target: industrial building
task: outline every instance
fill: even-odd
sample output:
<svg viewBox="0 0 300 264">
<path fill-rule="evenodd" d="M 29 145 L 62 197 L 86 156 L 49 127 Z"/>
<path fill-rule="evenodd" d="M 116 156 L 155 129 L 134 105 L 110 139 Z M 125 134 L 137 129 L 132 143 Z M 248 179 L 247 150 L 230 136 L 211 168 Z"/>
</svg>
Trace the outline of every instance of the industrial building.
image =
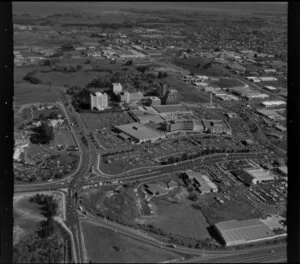
<svg viewBox="0 0 300 264">
<path fill-rule="evenodd" d="M 207 176 L 200 173 L 196 171 L 190 170 L 188 171 L 186 171 L 185 174 L 194 181 L 194 185 L 197 187 L 201 194 L 205 194 L 213 192 L 218 192 L 218 188 L 217 187 Z"/>
<path fill-rule="evenodd" d="M 215 93 L 215 96 L 219 98 L 224 101 L 238 101 L 239 99 L 239 98 L 231 94 L 221 93 Z"/>
<path fill-rule="evenodd" d="M 122 91 L 122 85 L 119 83 L 112 83 L 113 87 L 113 93 L 116 95 L 120 94 Z"/>
<path fill-rule="evenodd" d="M 208 133 L 217 134 L 224 134 L 231 135 L 231 129 L 228 123 L 224 120 L 209 120 L 203 119 L 202 121 L 204 128 L 204 132 Z"/>
<path fill-rule="evenodd" d="M 249 186 L 260 183 L 264 182 L 273 181 L 274 179 L 274 174 L 273 174 L 269 171 L 263 169 L 263 168 L 260 168 L 256 169 L 252 169 L 238 170 L 232 171 L 233 174 L 246 185 Z"/>
<path fill-rule="evenodd" d="M 258 242 L 278 237 L 264 222 L 259 219 L 251 219 L 247 220 L 240 221 L 236 220 L 232 220 L 218 223 L 215 225 L 215 229 L 222 239 L 226 246 L 233 246 L 245 244 L 250 243 Z"/>
<path fill-rule="evenodd" d="M 256 92 L 251 93 L 248 93 L 242 96 L 249 100 L 254 99 L 265 99 L 269 97 L 269 95 L 260 93 L 254 93 Z"/>
<path fill-rule="evenodd" d="M 273 107 L 277 106 L 284 105 L 287 103 L 283 101 L 265 101 L 261 103 L 263 104 L 262 105 L 265 107 Z"/>
<path fill-rule="evenodd" d="M 91 110 L 94 110 L 95 108 L 100 111 L 108 108 L 108 95 L 106 93 L 96 92 L 95 94 L 91 93 L 90 95 L 91 103 Z"/>
<path fill-rule="evenodd" d="M 115 126 L 115 129 L 120 132 L 119 136 L 125 139 L 128 139 L 128 137 L 134 142 L 138 143 L 149 142 L 154 142 L 160 139 L 165 138 L 165 135 L 162 134 L 157 132 L 150 128 L 142 124 L 138 123 L 129 123 L 131 124 L 126 124 L 118 126 Z"/>
</svg>

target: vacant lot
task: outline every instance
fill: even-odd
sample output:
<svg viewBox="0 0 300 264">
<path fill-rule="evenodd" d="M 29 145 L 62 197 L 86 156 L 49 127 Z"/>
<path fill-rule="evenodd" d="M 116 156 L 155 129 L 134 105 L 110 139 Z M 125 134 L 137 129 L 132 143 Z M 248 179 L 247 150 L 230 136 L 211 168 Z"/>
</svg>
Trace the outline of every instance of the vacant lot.
<svg viewBox="0 0 300 264">
<path fill-rule="evenodd" d="M 59 145 L 72 146 L 76 146 L 76 143 L 74 139 L 73 134 L 69 131 L 64 131 L 62 132 L 56 132 L 55 135 L 54 141 L 50 142 L 53 143 L 50 145 L 55 146 Z"/>
<path fill-rule="evenodd" d="M 92 210 L 94 214 L 98 213 L 112 220 L 117 221 L 128 223 L 133 223 L 134 219 L 138 216 L 138 212 L 136 203 L 134 197 L 133 190 L 130 186 L 125 188 L 121 186 L 120 189 L 116 189 L 116 187 L 103 187 L 99 189 L 90 190 L 82 194 L 83 198 L 82 203 Z"/>
<path fill-rule="evenodd" d="M 239 194 L 230 195 L 230 200 L 223 198 L 222 195 L 217 194 L 215 195 L 209 194 L 201 197 L 198 203 L 200 209 L 204 215 L 208 223 L 212 225 L 222 221 L 234 220 L 235 219 L 240 220 L 244 220 L 248 219 L 261 217 L 263 215 L 259 211 Z M 213 198 L 218 195 L 224 202 L 222 205 Z"/>
<path fill-rule="evenodd" d="M 14 104 L 18 105 L 22 104 L 37 103 L 41 102 L 42 103 L 50 102 L 54 102 L 58 100 L 58 96 L 55 92 L 56 89 L 48 86 L 42 85 L 36 85 L 25 83 L 27 84 L 15 84 L 14 89 Z"/>
<path fill-rule="evenodd" d="M 157 263 L 169 260 L 176 259 L 180 258 L 181 256 L 177 254 L 173 253 L 167 251 L 141 242 L 125 236 L 114 232 L 108 229 L 91 224 L 87 223 L 83 223 L 82 227 L 85 239 L 85 243 L 87 251 L 87 258 L 94 263 Z"/>
<path fill-rule="evenodd" d="M 175 190 L 170 192 L 170 195 L 167 195 L 153 199 L 154 206 L 156 213 L 152 216 L 144 218 L 146 223 L 150 224 L 167 232 L 184 236 L 193 237 L 197 239 L 211 238 L 206 228 L 210 225 L 206 221 L 201 211 L 195 209 L 191 207 L 192 202 L 186 198 L 187 194 L 188 194 L 185 190 L 180 188 L 176 188 Z M 174 198 L 171 201 L 170 198 Z"/>
</svg>

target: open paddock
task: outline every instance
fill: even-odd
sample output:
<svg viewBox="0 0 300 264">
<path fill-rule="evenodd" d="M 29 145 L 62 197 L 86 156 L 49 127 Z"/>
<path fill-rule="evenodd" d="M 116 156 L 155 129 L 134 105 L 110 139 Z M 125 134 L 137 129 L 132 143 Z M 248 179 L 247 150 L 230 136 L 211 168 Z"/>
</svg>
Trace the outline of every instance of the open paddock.
<svg viewBox="0 0 300 264">
<path fill-rule="evenodd" d="M 125 236 L 108 229 L 83 221 L 82 226 L 87 252 L 87 258 L 94 263 L 148 263 L 152 262 L 159 263 L 166 261 L 180 258 L 181 256 L 172 252 L 149 245 Z"/>
<path fill-rule="evenodd" d="M 25 83 L 27 84 L 15 84 L 14 89 L 14 104 L 19 105 L 23 104 L 36 103 L 41 103 L 54 102 L 59 100 L 59 96 L 55 93 L 57 88 L 52 87 L 38 84 L 36 85 Z"/>
</svg>

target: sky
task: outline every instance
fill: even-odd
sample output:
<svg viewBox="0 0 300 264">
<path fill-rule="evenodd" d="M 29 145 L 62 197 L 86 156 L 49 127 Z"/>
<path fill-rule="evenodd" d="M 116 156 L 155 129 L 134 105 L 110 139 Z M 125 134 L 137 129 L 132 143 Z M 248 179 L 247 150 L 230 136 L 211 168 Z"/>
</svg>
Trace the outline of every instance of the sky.
<svg viewBox="0 0 300 264">
<path fill-rule="evenodd" d="M 143 1 L 135 2 L 127 2 L 122 2 L 13 2 L 13 13 L 31 13 L 35 15 L 46 15 L 54 13 L 59 13 L 75 11 L 74 12 L 82 11 L 97 15 L 104 11 L 118 11 L 124 9 L 133 8 L 137 9 L 160 10 L 170 9 L 196 11 L 219 11 L 242 12 L 264 12 L 268 13 L 272 12 L 277 13 L 287 13 L 287 2 L 141 2 Z"/>
</svg>

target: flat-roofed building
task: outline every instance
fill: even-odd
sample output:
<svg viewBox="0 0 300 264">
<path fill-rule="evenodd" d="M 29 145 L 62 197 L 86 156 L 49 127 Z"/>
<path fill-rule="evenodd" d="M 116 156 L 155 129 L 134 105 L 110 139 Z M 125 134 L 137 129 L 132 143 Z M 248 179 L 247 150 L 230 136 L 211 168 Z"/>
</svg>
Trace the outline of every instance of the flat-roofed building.
<svg viewBox="0 0 300 264">
<path fill-rule="evenodd" d="M 250 243 L 258 242 L 278 237 L 266 224 L 259 219 L 251 219 L 247 220 L 240 221 L 236 220 L 232 220 L 218 223 L 215 226 L 216 229 L 223 241 L 226 246 L 232 246 L 245 244 Z"/>
<path fill-rule="evenodd" d="M 224 134 L 231 135 L 231 129 L 228 123 L 224 120 L 209 120 L 203 119 L 202 121 L 204 128 L 204 132 L 208 133 L 217 134 Z"/>
<path fill-rule="evenodd" d="M 185 172 L 186 175 L 193 180 L 195 185 L 196 185 L 199 190 L 201 194 L 205 194 L 213 192 L 218 192 L 218 187 L 211 181 L 207 175 L 204 175 L 196 171 L 190 170 Z"/>
<path fill-rule="evenodd" d="M 264 77 L 260 77 L 258 78 L 262 81 L 267 81 L 265 82 L 272 81 L 277 81 L 278 79 L 274 77 L 268 76 Z"/>
<path fill-rule="evenodd" d="M 270 91 L 278 90 L 277 89 L 277 88 L 273 86 L 264 86 L 264 88 Z"/>
<path fill-rule="evenodd" d="M 274 174 L 271 171 L 263 169 L 264 168 L 260 168 L 256 169 L 253 169 L 237 170 L 231 172 L 246 185 L 249 186 L 260 183 L 265 182 L 273 181 L 275 177 L 274 178 Z"/>
<path fill-rule="evenodd" d="M 157 97 L 153 96 L 149 97 L 147 100 L 147 104 L 152 106 L 155 105 L 161 105 L 161 99 Z"/>
<path fill-rule="evenodd" d="M 183 130 L 184 131 L 203 131 L 203 126 L 201 122 L 201 120 L 196 120 L 190 119 L 192 120 L 186 119 L 180 119 L 178 120 L 172 120 L 168 122 L 166 122 L 166 129 L 168 132 L 179 131 Z"/>
<path fill-rule="evenodd" d="M 192 112 L 188 110 L 181 104 L 176 104 L 172 105 L 167 105 L 153 106 L 154 109 L 159 113 L 171 113 L 175 112 L 180 113 L 190 113 Z"/>
<path fill-rule="evenodd" d="M 108 108 L 108 97 L 106 93 L 96 92 L 95 94 L 91 93 L 90 95 L 91 103 L 91 108 L 92 110 L 96 108 L 98 111 L 103 110 Z"/>
<path fill-rule="evenodd" d="M 288 171 L 287 166 L 282 166 L 277 168 L 277 172 L 284 176 L 287 176 L 288 175 Z"/>
<path fill-rule="evenodd" d="M 114 83 L 112 84 L 113 86 L 113 93 L 117 95 L 121 93 L 123 88 L 122 89 L 122 85 L 119 83 Z"/>
<path fill-rule="evenodd" d="M 248 99 L 248 100 L 255 99 L 265 99 L 269 97 L 269 95 L 261 93 L 251 92 L 246 94 L 245 94 L 242 96 Z"/>
<path fill-rule="evenodd" d="M 137 143 L 150 142 L 154 142 L 160 139 L 165 138 L 165 135 L 157 132 L 150 128 L 142 124 L 138 123 L 134 123 L 126 124 L 118 126 L 115 126 L 115 129 L 129 136 L 133 141 Z"/>
<path fill-rule="evenodd" d="M 262 105 L 266 107 L 273 107 L 282 105 L 286 105 L 286 102 L 282 101 L 265 101 L 261 103 L 263 104 Z"/>
<path fill-rule="evenodd" d="M 120 101 L 122 102 L 126 102 L 126 103 L 138 101 L 142 99 L 144 98 L 142 97 L 144 97 L 142 92 L 130 93 L 127 91 L 125 92 L 121 92 L 119 95 Z"/>
</svg>

